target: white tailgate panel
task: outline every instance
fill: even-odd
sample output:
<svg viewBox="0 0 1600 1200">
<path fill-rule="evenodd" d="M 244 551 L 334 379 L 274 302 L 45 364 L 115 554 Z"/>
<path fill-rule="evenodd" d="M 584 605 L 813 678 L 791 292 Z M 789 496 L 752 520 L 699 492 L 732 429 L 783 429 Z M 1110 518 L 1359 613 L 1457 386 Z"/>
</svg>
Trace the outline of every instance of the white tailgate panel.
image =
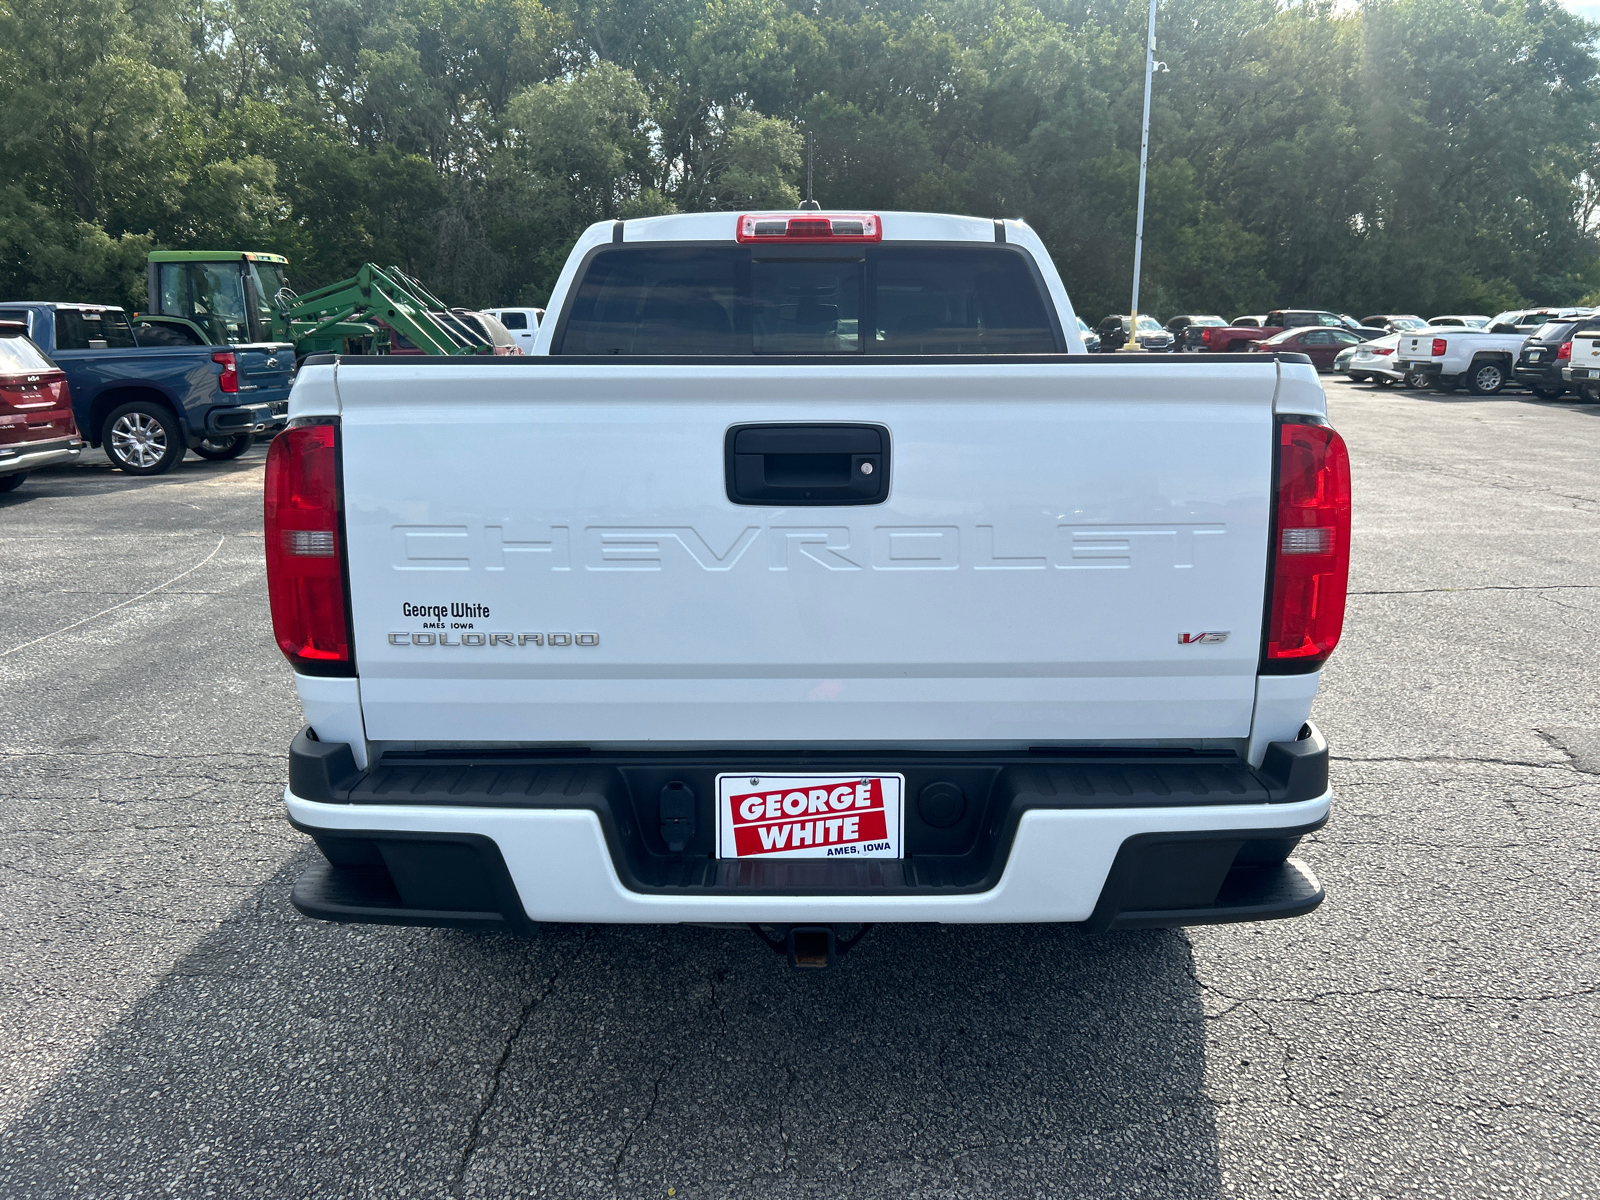
<svg viewBox="0 0 1600 1200">
<path fill-rule="evenodd" d="M 338 367 L 357 660 L 367 734 L 376 740 L 788 742 L 1246 737 L 1250 730 L 1263 606 L 1274 364 L 871 366 L 578 365 L 561 363 Z M 873 422 L 891 430 L 891 495 L 882 505 L 812 508 L 739 507 L 725 496 L 723 435 L 731 424 Z M 408 617 L 405 606 L 483 605 L 489 617 Z M 425 632 L 487 645 L 393 645 L 391 636 Z M 595 634 L 598 645 L 552 645 L 550 634 Z M 1227 631 L 1227 641 L 1180 645 L 1180 635 Z"/>
</svg>

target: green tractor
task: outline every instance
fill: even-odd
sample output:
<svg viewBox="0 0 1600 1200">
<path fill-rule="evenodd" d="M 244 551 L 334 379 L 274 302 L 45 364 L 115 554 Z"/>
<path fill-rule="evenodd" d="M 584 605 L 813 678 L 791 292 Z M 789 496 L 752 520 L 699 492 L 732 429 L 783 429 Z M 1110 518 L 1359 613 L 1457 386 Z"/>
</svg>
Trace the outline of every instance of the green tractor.
<svg viewBox="0 0 1600 1200">
<path fill-rule="evenodd" d="M 367 263 L 352 277 L 299 297 L 286 285 L 287 258 L 267 253 L 208 251 L 159 251 L 150 253 L 147 266 L 148 311 L 135 318 L 139 326 L 152 329 L 152 339 L 170 338 L 174 344 L 292 343 L 297 359 L 318 352 L 373 354 L 400 352 L 445 355 L 494 352 L 484 335 L 413 278 L 393 267 L 386 270 Z"/>
</svg>

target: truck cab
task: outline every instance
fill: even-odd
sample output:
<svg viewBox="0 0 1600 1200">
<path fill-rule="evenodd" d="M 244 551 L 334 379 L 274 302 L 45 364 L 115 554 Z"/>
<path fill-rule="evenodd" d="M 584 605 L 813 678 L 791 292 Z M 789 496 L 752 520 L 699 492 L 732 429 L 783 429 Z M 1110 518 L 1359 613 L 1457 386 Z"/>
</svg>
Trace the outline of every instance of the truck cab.
<svg viewBox="0 0 1600 1200">
<path fill-rule="evenodd" d="M 524 353 L 532 353 L 540 324 L 544 314 L 545 309 L 533 307 L 486 308 L 487 314 L 499 320 L 511 334 Z"/>
</svg>

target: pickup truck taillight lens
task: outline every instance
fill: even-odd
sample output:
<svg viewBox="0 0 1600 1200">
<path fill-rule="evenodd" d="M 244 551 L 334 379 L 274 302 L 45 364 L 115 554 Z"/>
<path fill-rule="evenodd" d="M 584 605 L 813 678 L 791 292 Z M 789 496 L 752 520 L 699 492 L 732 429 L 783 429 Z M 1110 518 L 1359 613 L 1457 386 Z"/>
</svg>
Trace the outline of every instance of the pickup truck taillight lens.
<svg viewBox="0 0 1600 1200">
<path fill-rule="evenodd" d="M 1569 340 L 1559 346 L 1556 357 L 1559 360 L 1571 360 L 1572 344 Z"/>
<path fill-rule="evenodd" d="M 1208 343 L 1210 342 L 1212 334 L 1210 329 L 1207 328 L 1202 331 L 1201 336 L 1202 341 Z"/>
<path fill-rule="evenodd" d="M 1351 493 L 1348 451 L 1341 437 L 1328 425 L 1285 422 L 1279 426 L 1277 493 L 1267 638 L 1262 671 L 1273 675 L 1317 670 L 1339 642 L 1346 603 L 1351 519 Z"/>
<path fill-rule="evenodd" d="M 329 423 L 292 426 L 273 441 L 266 463 L 264 516 L 267 577 L 276 641 L 296 671 L 307 674 L 344 675 L 354 674 L 349 645 L 345 580 L 340 543 L 337 468 L 337 427 Z"/>
<path fill-rule="evenodd" d="M 212 354 L 212 361 L 223 367 L 218 380 L 220 390 L 225 393 L 236 393 L 239 389 L 235 355 L 231 352 L 221 352 Z"/>
<path fill-rule="evenodd" d="M 1446 339 L 1442 338 L 1433 338 L 1432 343 L 1431 357 L 1442 357 L 1446 352 Z"/>
</svg>

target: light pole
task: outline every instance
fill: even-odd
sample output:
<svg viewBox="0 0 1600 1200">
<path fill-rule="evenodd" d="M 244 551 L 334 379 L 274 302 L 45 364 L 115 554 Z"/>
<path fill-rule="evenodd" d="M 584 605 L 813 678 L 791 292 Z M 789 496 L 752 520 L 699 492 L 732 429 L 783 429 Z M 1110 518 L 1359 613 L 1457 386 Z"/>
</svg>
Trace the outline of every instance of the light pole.
<svg viewBox="0 0 1600 1200">
<path fill-rule="evenodd" d="M 1151 91 L 1153 73 L 1157 65 L 1154 59 L 1156 0 L 1150 0 L 1147 35 L 1146 75 L 1145 79 L 1136 229 L 1136 239 L 1130 323 L 1124 350 L 1138 350 L 1136 335 L 1139 305 L 1139 298 L 1149 139 Z M 1160 64 L 1165 71 L 1165 64 Z"/>
</svg>

